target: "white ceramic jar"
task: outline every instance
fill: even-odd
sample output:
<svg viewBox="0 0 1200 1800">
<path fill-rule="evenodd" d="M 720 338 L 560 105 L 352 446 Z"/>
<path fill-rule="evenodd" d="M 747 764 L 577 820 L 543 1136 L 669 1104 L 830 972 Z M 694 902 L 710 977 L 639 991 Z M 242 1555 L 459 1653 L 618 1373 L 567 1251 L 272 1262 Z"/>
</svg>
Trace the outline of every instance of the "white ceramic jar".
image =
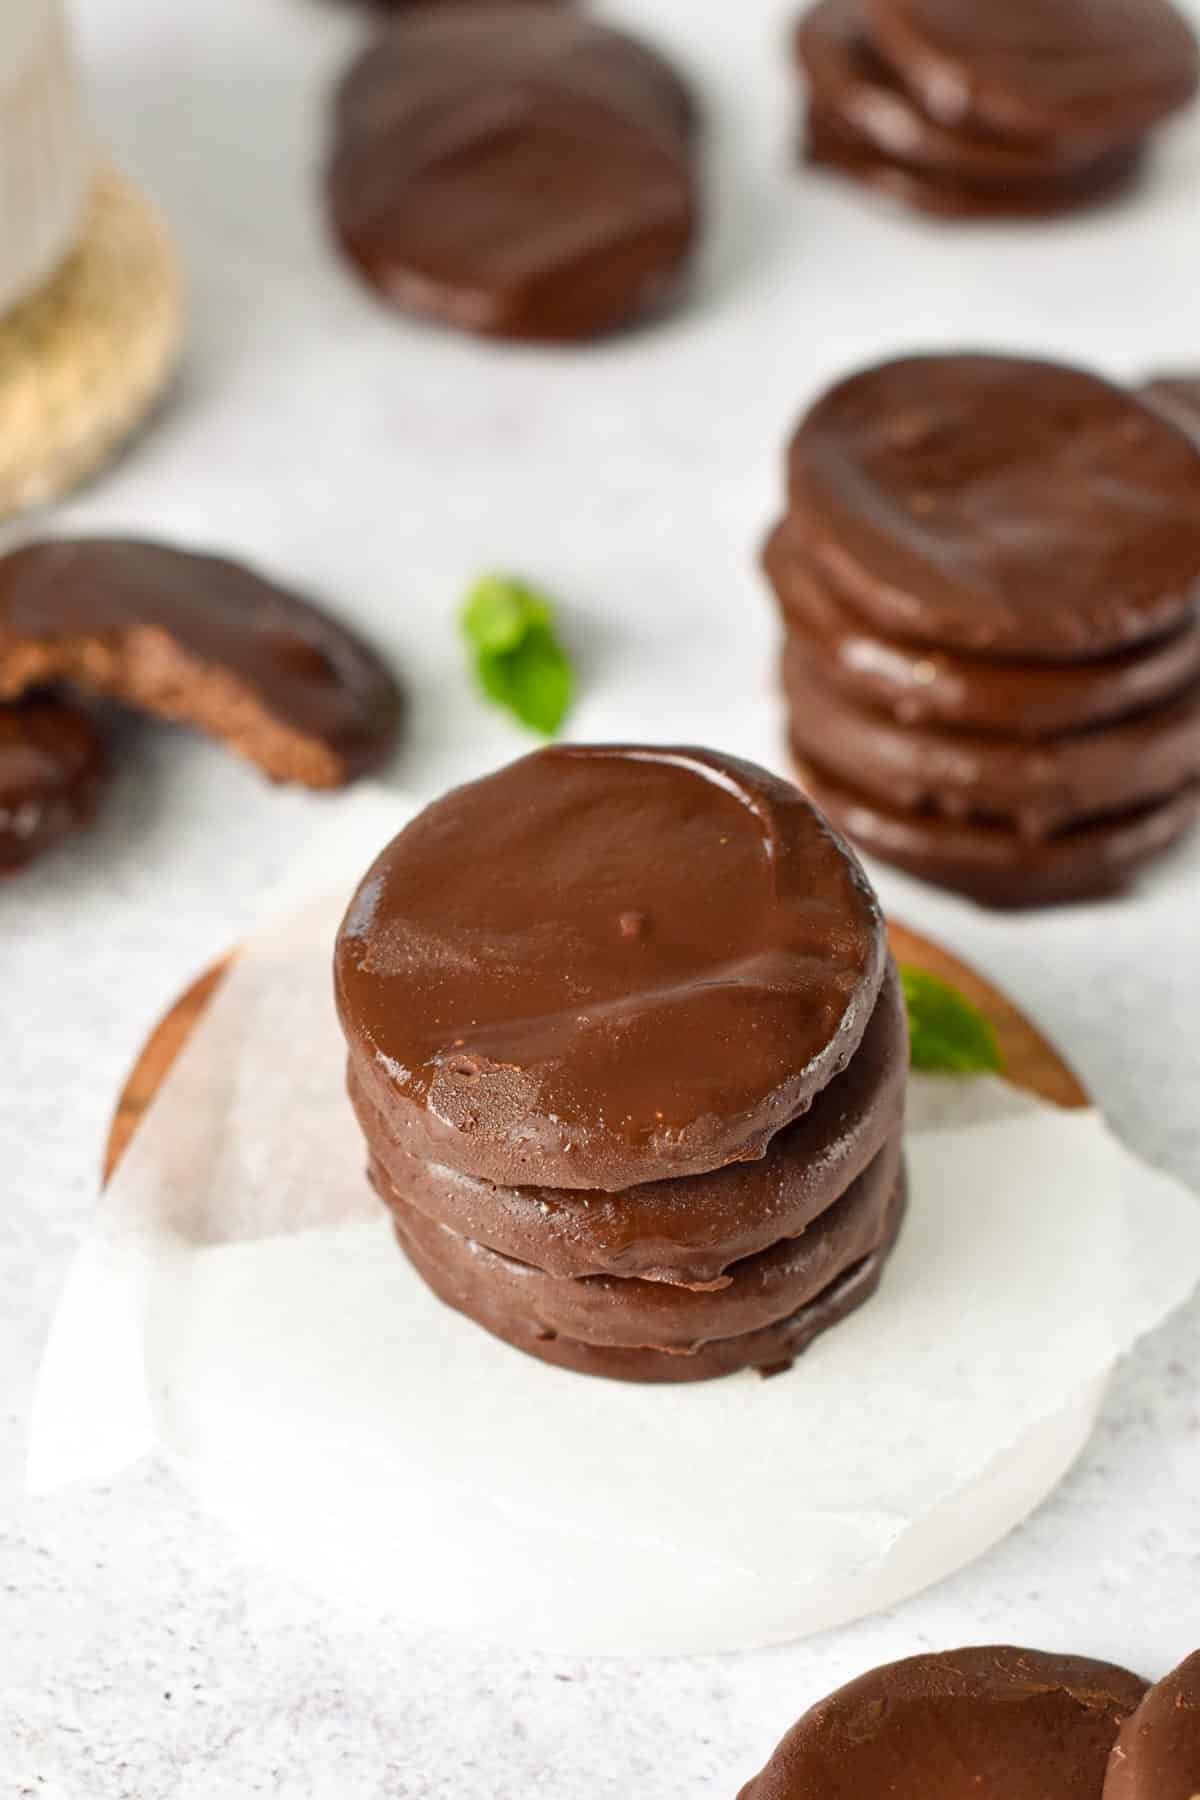
<svg viewBox="0 0 1200 1800">
<path fill-rule="evenodd" d="M 93 151 L 75 78 L 68 27 L 60 0 L 0 0 L 0 317 L 23 300 L 51 275 L 75 243 L 93 171 Z"/>
</svg>

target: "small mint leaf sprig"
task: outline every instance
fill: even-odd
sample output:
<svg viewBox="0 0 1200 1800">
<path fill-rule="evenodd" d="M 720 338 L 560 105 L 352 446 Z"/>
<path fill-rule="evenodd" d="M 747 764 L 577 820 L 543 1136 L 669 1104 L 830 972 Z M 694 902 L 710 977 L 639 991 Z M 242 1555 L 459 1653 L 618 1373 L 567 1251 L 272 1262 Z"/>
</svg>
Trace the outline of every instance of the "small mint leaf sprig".
<svg viewBox="0 0 1200 1800">
<path fill-rule="evenodd" d="M 557 734 L 569 710 L 576 690 L 573 668 L 554 631 L 554 607 L 544 595 L 515 579 L 494 574 L 479 578 L 468 592 L 461 614 L 461 629 L 473 653 L 476 676 L 484 693 L 529 728 L 548 738 Z"/>
<path fill-rule="evenodd" d="M 1003 1059 L 993 1026 L 957 989 L 927 972 L 910 965 L 901 965 L 899 971 L 908 1013 L 912 1068 L 923 1071 L 967 1074 L 1003 1071 Z"/>
</svg>

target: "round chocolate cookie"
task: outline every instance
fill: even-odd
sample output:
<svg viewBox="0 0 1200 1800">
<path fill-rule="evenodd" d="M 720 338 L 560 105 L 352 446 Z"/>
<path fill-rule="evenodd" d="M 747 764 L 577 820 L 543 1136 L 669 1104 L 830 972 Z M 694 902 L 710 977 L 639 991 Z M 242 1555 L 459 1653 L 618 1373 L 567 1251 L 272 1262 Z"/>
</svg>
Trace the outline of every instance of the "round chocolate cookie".
<svg viewBox="0 0 1200 1800">
<path fill-rule="evenodd" d="M 742 1790 L 738 1800 L 840 1800 L 851 1795 L 868 1800 L 969 1800 L 994 1795 L 1009 1800 L 1099 1800 L 1108 1756 L 1122 1721 L 1139 1705 L 1146 1684 L 1123 1668 L 1081 1657 L 1054 1655 L 1002 1646 L 918 1656 L 873 1670 L 816 1704 L 788 1733 L 761 1774 Z"/>
<path fill-rule="evenodd" d="M 1126 191 L 1142 168 L 1143 146 L 1136 144 L 1107 153 L 1093 162 L 1041 178 L 981 181 L 884 156 L 854 129 L 820 105 L 810 107 L 807 119 L 806 154 L 812 163 L 830 168 L 911 208 L 943 219 L 970 220 L 1042 219 L 1109 203 Z"/>
<path fill-rule="evenodd" d="M 845 1069 L 861 1043 L 885 974 L 886 944 L 879 906 L 856 860 L 795 788 L 746 763 L 694 749 L 564 746 L 538 752 L 431 805 L 387 847 L 363 881 L 342 926 L 335 955 L 336 994 L 354 1078 L 408 1152 L 495 1183 L 615 1190 L 753 1159 Z"/>
<path fill-rule="evenodd" d="M 106 759 L 101 737 L 88 715 L 53 696 L 33 695 L 14 704 L 0 705 L 0 876 L 18 870 L 91 819 L 97 809 L 106 770 Z"/>
<path fill-rule="evenodd" d="M 1008 191 L 1052 189 L 1056 178 L 1082 176 L 1113 150 L 1112 142 L 1050 135 L 1041 140 L 1013 142 L 967 129 L 949 129 L 921 110 L 874 46 L 867 27 L 866 0 L 819 0 L 800 18 L 794 45 L 821 120 L 843 131 L 874 156 L 984 189 L 979 202 L 984 205 L 990 188 L 994 204 Z"/>
<path fill-rule="evenodd" d="M 849 700 L 885 712 L 900 724 L 940 726 L 999 734 L 1030 742 L 1124 718 L 1170 699 L 1200 679 L 1200 619 L 1193 613 L 1181 628 L 1136 648 L 1089 661 L 1058 665 L 972 657 L 913 644 L 875 632 L 832 589 L 806 559 L 803 536 L 789 518 L 774 530 L 764 551 L 764 567 L 778 597 L 786 625 L 820 667 L 821 677 Z"/>
<path fill-rule="evenodd" d="M 429 1219 L 396 1190 L 376 1164 L 372 1169 L 373 1184 L 391 1213 L 400 1244 L 423 1267 L 433 1262 L 445 1284 L 457 1283 L 466 1297 L 478 1288 L 494 1309 L 504 1309 L 536 1338 L 561 1337 L 605 1348 L 650 1349 L 681 1355 L 695 1352 L 711 1340 L 743 1336 L 792 1317 L 880 1247 L 887 1232 L 902 1157 L 898 1132 L 856 1181 L 798 1237 L 785 1238 L 764 1251 L 730 1265 L 721 1285 L 696 1289 L 664 1282 L 608 1276 L 557 1277 L 532 1264 L 508 1258 Z"/>
<path fill-rule="evenodd" d="M 686 1350 L 606 1345 L 555 1333 L 540 1325 L 520 1303 L 519 1283 L 496 1282 L 495 1259 L 448 1254 L 444 1243 L 435 1252 L 428 1243 L 429 1227 L 419 1233 L 397 1229 L 403 1249 L 425 1282 L 438 1297 L 505 1342 L 541 1360 L 585 1374 L 644 1383 L 680 1383 L 711 1379 L 753 1368 L 767 1375 L 783 1371 L 821 1334 L 847 1317 L 876 1293 L 902 1223 L 907 1199 L 906 1180 L 901 1166 L 886 1214 L 882 1238 L 877 1247 L 831 1282 L 826 1289 L 789 1316 L 750 1332 L 715 1338 Z"/>
<path fill-rule="evenodd" d="M 170 720 L 185 722 L 220 738 L 276 779 L 333 788 L 381 764 L 392 750 L 400 713 L 400 694 L 388 669 L 358 637 L 308 602 L 233 561 L 138 540 L 89 538 L 29 544 L 0 559 L 0 699 L 48 682 L 65 682 Z"/>
<path fill-rule="evenodd" d="M 986 906 L 1020 908 L 1097 898 L 1120 892 L 1143 867 L 1156 860 L 1187 834 L 1200 816 L 1200 783 L 1158 802 L 1123 815 L 1084 822 L 1047 841 L 1025 840 L 1013 826 L 948 819 L 897 810 L 835 779 L 797 756 L 804 787 L 833 822 L 865 852 L 929 881 L 962 893 Z"/>
<path fill-rule="evenodd" d="M 697 178 L 691 142 L 695 113 L 690 94 L 674 71 L 645 45 L 608 27 L 542 3 L 485 7 L 451 6 L 420 12 L 395 26 L 353 66 L 338 95 L 328 189 L 333 228 L 345 252 L 371 284 L 396 305 L 480 333 L 524 339 L 569 340 L 601 335 L 655 306 L 677 284 L 697 232 Z"/>
<path fill-rule="evenodd" d="M 1044 841 L 1084 820 L 1124 813 L 1169 797 L 1200 782 L 1200 685 L 1137 717 L 1032 744 L 988 734 L 901 725 L 831 692 L 821 664 L 796 637 L 785 653 L 785 688 L 789 700 L 792 742 L 800 758 L 886 804 L 956 820 L 1000 821 L 1014 825 L 1024 840 Z"/>
<path fill-rule="evenodd" d="M 1181 431 L 1130 393 L 1093 375 L 1051 363 L 981 353 L 910 357 L 870 368 L 836 385 L 810 410 L 791 443 L 788 472 L 793 510 L 821 574 L 882 632 L 945 649 L 1054 662 L 1099 657 L 1179 628 L 1192 618 L 1200 569 L 1200 452 Z"/>
<path fill-rule="evenodd" d="M 1041 140 L 1065 137 L 1125 143 L 1186 103 L 1194 95 L 1200 76 L 1200 56 L 1193 30 L 1169 0 L 1004 0 L 1002 5 L 969 0 L 866 0 L 871 35 L 922 109 L 948 128 L 974 127 L 1011 138 Z"/>
<path fill-rule="evenodd" d="M 1110 1759 L 1102 1800 L 1196 1800 L 1200 1792 L 1200 1651 L 1190 1657 L 1168 1677 L 1151 1688 L 1136 1711 L 1123 1722 Z"/>
<path fill-rule="evenodd" d="M 800 1237 L 877 1157 L 902 1121 L 908 1063 L 907 1016 L 895 969 L 891 966 L 856 1056 L 801 1117 L 773 1136 L 761 1159 L 673 1180 L 651 1181 L 614 1192 L 538 1187 L 503 1188 L 410 1154 L 394 1137 L 383 1114 L 367 1099 L 351 1070 L 349 1092 L 379 1173 L 411 1206 L 460 1235 L 559 1277 L 602 1275 L 637 1278 L 714 1291 L 729 1286 L 724 1270 L 785 1238 Z"/>
<path fill-rule="evenodd" d="M 1175 375 L 1154 378 L 1140 389 L 1141 397 L 1154 408 L 1170 418 L 1200 444 L 1200 375 Z"/>
</svg>

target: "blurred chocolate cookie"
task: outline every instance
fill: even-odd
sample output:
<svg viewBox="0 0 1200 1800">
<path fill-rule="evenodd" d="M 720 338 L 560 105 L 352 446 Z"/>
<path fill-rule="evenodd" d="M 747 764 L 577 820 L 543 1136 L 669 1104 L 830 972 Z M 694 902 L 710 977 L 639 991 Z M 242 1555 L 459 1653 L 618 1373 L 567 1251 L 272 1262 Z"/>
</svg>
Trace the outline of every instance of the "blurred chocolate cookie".
<svg viewBox="0 0 1200 1800">
<path fill-rule="evenodd" d="M 657 54 L 628 35 L 552 6 L 522 0 L 513 4 L 424 8 L 392 26 L 352 67 L 337 95 L 327 189 L 333 230 L 344 251 L 372 286 L 395 305 L 471 331 L 511 338 L 565 340 L 590 338 L 629 322 L 662 302 L 676 288 L 694 244 L 699 216 L 693 102 L 681 79 Z"/>
<path fill-rule="evenodd" d="M 1097 142 L 1122 142 L 1156 124 L 1193 98 L 1200 80 L 1200 57 L 1193 28 L 1169 0 L 954 0 L 865 0 L 872 37 L 930 117 L 952 127 L 967 125 L 1020 141 L 1079 135 Z"/>
<path fill-rule="evenodd" d="M 17 870 L 90 821 L 98 807 L 106 770 L 106 758 L 100 733 L 86 713 L 53 696 L 32 695 L 13 704 L 0 705 L 0 876 Z"/>
<path fill-rule="evenodd" d="M 1141 396 L 1149 404 L 1171 419 L 1200 443 L 1200 375 L 1169 375 L 1152 379 L 1141 388 Z"/>
<path fill-rule="evenodd" d="M 1149 128 L 1193 97 L 1200 64 L 1192 30 L 1166 0 L 1015 0 L 1014 5 L 973 4 L 971 0 L 815 0 L 798 22 L 794 52 L 808 91 L 805 138 L 808 157 L 921 210 L 947 217 L 992 219 L 1047 216 L 1107 201 L 1124 190 L 1141 169 Z"/>
</svg>

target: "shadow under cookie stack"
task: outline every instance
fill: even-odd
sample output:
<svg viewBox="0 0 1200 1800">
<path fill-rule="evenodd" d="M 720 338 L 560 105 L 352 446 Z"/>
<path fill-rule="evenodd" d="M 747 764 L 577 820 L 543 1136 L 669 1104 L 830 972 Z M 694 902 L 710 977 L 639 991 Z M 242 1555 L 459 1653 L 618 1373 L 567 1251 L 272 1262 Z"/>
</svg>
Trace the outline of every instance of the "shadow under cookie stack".
<svg viewBox="0 0 1200 1800">
<path fill-rule="evenodd" d="M 438 800 L 385 849 L 360 886 L 339 934 L 334 971 L 353 1103 L 368 1146 L 370 1174 L 408 1258 L 437 1296 L 512 1345 L 568 1369 L 633 1381 L 682 1383 L 750 1368 L 777 1371 L 875 1292 L 901 1223 L 905 1192 L 900 1138 L 908 1057 L 906 1017 L 878 906 L 857 862 L 798 791 L 753 766 L 702 751 L 571 746 L 543 751 Z"/>
<path fill-rule="evenodd" d="M 788 450 L 788 511 L 767 542 L 764 562 L 785 623 L 784 679 L 792 747 L 804 786 L 837 826 L 869 853 L 988 904 L 1021 907 L 1113 892 L 1186 833 L 1200 809 L 1200 454 L 1185 432 L 1137 395 L 1077 369 L 1013 358 L 966 354 L 907 358 L 857 373 L 824 394 L 800 425 Z"/>
</svg>

